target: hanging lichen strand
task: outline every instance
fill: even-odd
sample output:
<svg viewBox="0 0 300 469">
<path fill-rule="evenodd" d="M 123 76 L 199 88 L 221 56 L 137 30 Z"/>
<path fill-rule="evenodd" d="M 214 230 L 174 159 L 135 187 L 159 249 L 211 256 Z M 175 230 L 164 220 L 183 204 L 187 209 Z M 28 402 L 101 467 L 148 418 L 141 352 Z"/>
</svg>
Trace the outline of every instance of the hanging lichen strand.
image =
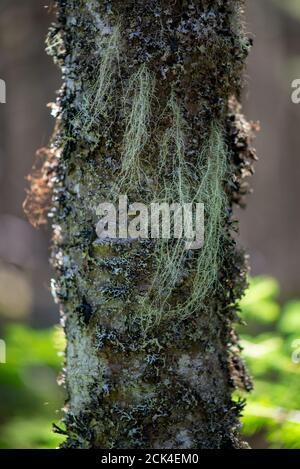
<svg viewBox="0 0 300 469">
<path fill-rule="evenodd" d="M 172 162 L 171 181 L 165 180 L 161 175 L 161 180 L 163 188 L 163 196 L 160 202 L 168 202 L 179 201 L 180 204 L 191 202 L 202 202 L 205 206 L 206 233 L 204 246 L 197 253 L 186 249 L 185 242 L 180 239 L 172 242 L 164 240 L 156 242 L 156 247 L 154 255 L 155 263 L 154 279 L 146 296 L 142 298 L 142 316 L 147 328 L 166 320 L 174 319 L 182 321 L 205 307 L 205 298 L 214 293 L 218 286 L 218 274 L 222 265 L 223 255 L 221 245 L 222 229 L 224 225 L 226 205 L 226 198 L 224 186 L 228 165 L 228 153 L 224 143 L 223 131 L 217 123 L 212 124 L 207 140 L 204 144 L 192 173 L 184 158 L 183 133 L 183 123 L 178 118 L 178 108 L 175 106 L 175 128 L 170 129 L 174 139 L 175 149 L 175 159 L 170 152 L 169 158 Z M 178 129 L 178 123 L 182 124 Z"/>
<path fill-rule="evenodd" d="M 58 20 L 49 33 L 48 48 L 63 70 L 64 83 L 58 102 L 57 131 L 53 139 L 51 166 L 45 166 L 43 182 L 54 188 L 51 214 L 54 229 L 52 262 L 57 275 L 53 285 L 54 296 L 59 304 L 67 340 L 65 376 L 67 395 L 64 423 L 67 437 L 64 447 L 89 448 L 236 448 L 245 446 L 240 439 L 238 417 L 243 404 L 232 401 L 232 392 L 237 384 L 248 389 L 250 385 L 239 358 L 237 341 L 231 325 L 237 320 L 237 301 L 244 291 L 246 267 L 243 255 L 238 252 L 232 234 L 231 204 L 239 203 L 245 190 L 243 177 L 250 172 L 254 154 L 249 145 L 250 126 L 240 115 L 237 102 L 241 86 L 241 76 L 249 46 L 241 25 L 241 2 L 236 0 L 157 1 L 132 0 L 126 1 L 63 0 L 57 2 Z M 126 193 L 130 202 L 203 202 L 205 206 L 205 243 L 201 250 L 185 250 L 181 241 L 136 240 L 103 242 L 96 237 L 97 209 L 99 203 Z"/>
<path fill-rule="evenodd" d="M 86 84 L 86 88 L 82 96 L 82 101 L 80 104 L 80 113 L 78 121 L 74 120 L 73 122 L 74 128 L 78 122 L 79 131 L 85 133 L 99 123 L 101 119 L 109 117 L 107 113 L 109 108 L 109 104 L 114 100 L 114 86 L 118 68 L 120 48 L 120 35 L 119 26 L 115 25 L 114 27 L 102 32 L 96 40 L 95 44 L 96 50 L 96 56 L 95 78 Z"/>
</svg>

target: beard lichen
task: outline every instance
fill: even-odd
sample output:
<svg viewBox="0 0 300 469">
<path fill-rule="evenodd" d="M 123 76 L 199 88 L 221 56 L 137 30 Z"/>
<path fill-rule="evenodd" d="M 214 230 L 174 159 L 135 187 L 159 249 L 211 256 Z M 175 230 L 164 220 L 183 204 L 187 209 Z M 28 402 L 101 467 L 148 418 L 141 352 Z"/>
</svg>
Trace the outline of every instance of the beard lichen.
<svg viewBox="0 0 300 469">
<path fill-rule="evenodd" d="M 117 24 L 110 32 L 110 28 L 95 39 L 95 55 L 96 65 L 94 69 L 96 76 L 89 79 L 87 84 L 83 83 L 84 88 L 81 99 L 80 109 L 73 122 L 74 128 L 79 128 L 82 135 L 87 133 L 97 124 L 103 119 L 107 119 L 110 117 L 108 112 L 115 98 L 114 93 L 115 81 L 118 75 L 118 68 L 121 43 L 120 28 Z"/>
<path fill-rule="evenodd" d="M 195 252 L 186 248 L 185 241 L 181 238 L 172 240 L 158 239 L 152 242 L 153 248 L 151 252 L 154 273 L 148 287 L 147 291 L 138 298 L 138 314 L 140 322 L 145 330 L 156 326 L 162 321 L 176 320 L 181 321 L 204 308 L 206 299 L 218 286 L 218 275 L 222 261 L 221 238 L 226 216 L 226 207 L 228 203 L 225 192 L 225 182 L 230 156 L 225 141 L 225 132 L 218 120 L 212 121 L 199 153 L 193 162 L 187 159 L 186 143 L 190 128 L 172 90 L 164 112 L 160 119 L 166 118 L 169 124 L 164 131 L 161 140 L 157 142 L 159 150 L 157 175 L 153 177 L 153 190 L 143 194 L 143 180 L 152 178 L 148 171 L 147 162 L 142 156 L 144 147 L 149 135 L 148 126 L 151 118 L 156 117 L 151 102 L 155 81 L 143 64 L 129 82 L 124 101 L 131 95 L 131 111 L 124 116 L 128 118 L 125 128 L 121 158 L 121 175 L 118 181 L 112 186 L 111 195 L 114 199 L 129 188 L 140 196 L 144 196 L 144 203 L 158 202 L 161 206 L 165 203 L 170 205 L 204 203 L 205 221 L 205 238 L 203 247 Z"/>
<path fill-rule="evenodd" d="M 142 64 L 130 79 L 123 99 L 125 122 L 125 129 L 122 147 L 121 168 L 120 181 L 118 184 L 118 189 L 114 188 L 113 192 L 120 192 L 128 189 L 131 191 L 141 186 L 143 170 L 142 154 L 149 137 L 149 131 L 151 116 L 151 102 L 155 86 L 155 80 L 148 70 L 146 65 Z"/>
</svg>

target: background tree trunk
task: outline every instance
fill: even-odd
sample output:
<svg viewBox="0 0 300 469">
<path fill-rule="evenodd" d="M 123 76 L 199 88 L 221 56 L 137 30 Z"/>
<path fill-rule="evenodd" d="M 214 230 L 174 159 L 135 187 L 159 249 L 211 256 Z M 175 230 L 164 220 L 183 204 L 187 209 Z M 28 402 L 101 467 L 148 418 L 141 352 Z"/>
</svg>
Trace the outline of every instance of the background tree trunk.
<svg viewBox="0 0 300 469">
<path fill-rule="evenodd" d="M 240 18 L 242 2 L 237 0 L 148 0 L 127 1 L 61 0 L 57 2 L 58 23 L 52 27 L 48 40 L 48 50 L 60 64 L 64 77 L 57 113 L 57 130 L 43 170 L 43 179 L 53 191 L 51 215 L 54 229 L 52 261 L 58 276 L 52 290 L 60 305 L 67 341 L 64 377 L 68 395 L 65 418 L 67 436 L 66 447 L 89 448 L 244 448 L 240 439 L 238 417 L 243 404 L 232 401 L 232 391 L 236 385 L 249 389 L 250 384 L 239 358 L 239 348 L 231 324 L 237 320 L 237 302 L 245 286 L 245 263 L 243 255 L 237 251 L 232 234 L 231 206 L 240 202 L 247 188 L 242 179 L 251 173 L 251 162 L 255 155 L 249 144 L 251 129 L 239 112 L 238 105 L 243 67 L 250 44 L 244 34 Z M 185 253 L 179 243 L 169 242 L 170 253 L 163 244 L 152 241 L 102 242 L 96 239 L 97 207 L 100 202 L 127 192 L 130 201 L 148 202 L 155 200 L 182 202 L 191 198 L 205 203 L 206 241 L 202 250 Z"/>
</svg>

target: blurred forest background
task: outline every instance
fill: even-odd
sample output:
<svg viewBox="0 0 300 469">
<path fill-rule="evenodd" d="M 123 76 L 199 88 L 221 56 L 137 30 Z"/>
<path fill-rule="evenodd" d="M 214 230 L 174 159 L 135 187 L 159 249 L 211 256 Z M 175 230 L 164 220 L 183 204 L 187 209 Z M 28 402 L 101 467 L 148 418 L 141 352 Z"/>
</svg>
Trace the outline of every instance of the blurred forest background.
<svg viewBox="0 0 300 469">
<path fill-rule="evenodd" d="M 260 158 L 252 184 L 254 192 L 248 199 L 248 210 L 236 213 L 241 220 L 240 241 L 251 257 L 251 274 L 250 289 L 240 305 L 247 325 L 239 328 L 243 339 L 244 355 L 255 382 L 255 388 L 244 411 L 243 426 L 246 437 L 253 448 L 300 448 L 300 310 L 299 249 L 300 221 L 298 204 L 300 196 L 300 160 L 298 156 L 300 140 L 300 106 L 291 103 L 291 81 L 300 77 L 300 0 L 247 0 L 246 28 L 255 45 L 249 59 L 244 97 L 244 111 L 248 118 L 261 123 L 261 130 L 255 143 Z M 51 423 L 59 421 L 64 394 L 55 381 L 62 362 L 63 338 L 58 325 L 59 315 L 50 293 L 51 271 L 48 263 L 49 230 L 34 230 L 23 215 L 22 206 L 25 195 L 25 176 L 30 173 L 36 150 L 48 143 L 54 123 L 45 104 L 55 100 L 55 92 L 61 84 L 59 72 L 44 51 L 44 40 L 53 16 L 50 0 L 0 0 L 0 78 L 7 82 L 7 103 L 0 106 L 0 338 L 6 341 L 7 364 L 0 364 L 0 448 L 55 448 L 62 438 L 51 431 Z"/>
</svg>

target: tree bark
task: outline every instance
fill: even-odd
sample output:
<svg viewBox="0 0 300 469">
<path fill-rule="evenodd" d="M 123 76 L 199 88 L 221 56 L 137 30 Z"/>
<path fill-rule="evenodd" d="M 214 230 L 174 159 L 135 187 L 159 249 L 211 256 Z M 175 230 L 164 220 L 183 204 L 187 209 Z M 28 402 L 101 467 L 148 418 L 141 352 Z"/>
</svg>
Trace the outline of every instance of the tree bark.
<svg viewBox="0 0 300 469">
<path fill-rule="evenodd" d="M 243 403 L 232 400 L 232 392 L 237 385 L 249 390 L 250 383 L 239 357 L 239 348 L 232 324 L 239 319 L 237 303 L 245 287 L 246 265 L 244 255 L 237 250 L 233 235 L 235 228 L 231 212 L 234 203 L 241 204 L 242 196 L 248 191 L 243 178 L 250 174 L 254 153 L 249 144 L 251 128 L 240 113 L 238 103 L 244 64 L 250 45 L 244 33 L 241 17 L 243 2 L 238 0 L 112 0 L 61 0 L 57 2 L 57 24 L 52 26 L 48 39 L 48 50 L 62 68 L 64 83 L 56 108 L 57 127 L 43 172 L 43 179 L 52 191 L 51 217 L 53 222 L 53 246 L 52 261 L 57 275 L 53 287 L 55 298 L 59 302 L 67 341 L 64 375 L 67 397 L 64 421 L 67 435 L 64 447 L 91 448 L 244 448 L 239 432 L 239 417 Z M 97 204 L 119 194 L 127 194 L 130 201 L 149 203 L 156 196 L 168 201 L 177 197 L 185 199 L 185 192 L 205 202 L 206 244 L 201 250 L 186 253 L 183 258 L 169 257 L 171 269 L 166 260 L 167 250 L 159 258 L 155 240 L 112 240 L 106 244 L 96 239 Z"/>
</svg>

